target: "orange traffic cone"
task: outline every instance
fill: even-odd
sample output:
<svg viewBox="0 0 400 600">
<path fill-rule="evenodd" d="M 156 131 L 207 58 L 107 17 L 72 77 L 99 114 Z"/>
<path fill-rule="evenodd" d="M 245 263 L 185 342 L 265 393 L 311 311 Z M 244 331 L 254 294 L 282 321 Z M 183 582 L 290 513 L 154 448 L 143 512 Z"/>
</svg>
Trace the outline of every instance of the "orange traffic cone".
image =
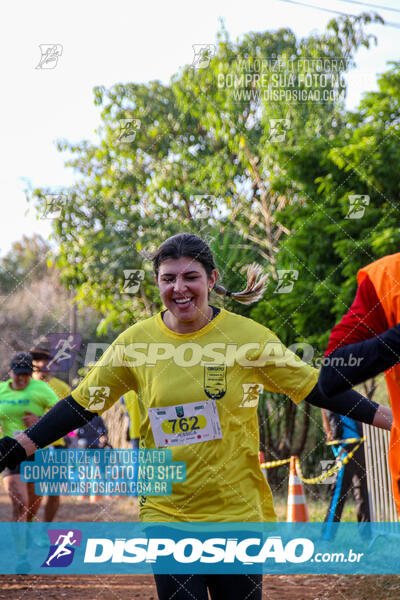
<svg viewBox="0 0 400 600">
<path fill-rule="evenodd" d="M 96 495 L 91 495 L 90 498 L 90 503 L 95 503 L 102 502 L 103 498 L 102 496 Z"/>
<path fill-rule="evenodd" d="M 288 492 L 287 517 L 287 522 L 309 522 L 308 510 L 306 504 L 303 484 L 297 474 L 296 465 L 297 456 L 291 456 L 290 461 L 290 468 Z"/>
</svg>

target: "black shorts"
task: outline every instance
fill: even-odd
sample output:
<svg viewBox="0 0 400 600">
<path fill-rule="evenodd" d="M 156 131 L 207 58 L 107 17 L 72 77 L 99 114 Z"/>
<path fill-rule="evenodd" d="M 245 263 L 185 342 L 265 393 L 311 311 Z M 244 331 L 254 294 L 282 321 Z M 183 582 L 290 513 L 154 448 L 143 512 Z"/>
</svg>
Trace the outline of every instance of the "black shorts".
<svg viewBox="0 0 400 600">
<path fill-rule="evenodd" d="M 213 600 L 262 600 L 262 574 L 244 575 L 233 574 L 231 575 L 203 575 L 199 574 L 193 575 L 172 575 L 154 574 L 159 600 L 208 600 L 209 596 L 207 590 L 209 589 L 210 595 Z"/>
</svg>

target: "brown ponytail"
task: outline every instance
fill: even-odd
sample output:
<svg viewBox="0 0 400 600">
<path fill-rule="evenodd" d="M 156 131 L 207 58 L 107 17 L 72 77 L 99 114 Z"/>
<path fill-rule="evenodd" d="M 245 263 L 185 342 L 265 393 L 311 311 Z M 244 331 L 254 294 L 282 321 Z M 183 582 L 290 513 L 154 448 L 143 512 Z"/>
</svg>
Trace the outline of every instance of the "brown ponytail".
<svg viewBox="0 0 400 600">
<path fill-rule="evenodd" d="M 261 266 L 256 263 L 251 263 L 247 269 L 247 284 L 245 289 L 240 292 L 232 292 L 227 290 L 221 285 L 216 284 L 213 289 L 217 294 L 232 297 L 234 300 L 243 304 L 250 304 L 259 300 L 263 295 L 265 288 L 265 282 L 268 276 L 264 274 Z"/>
</svg>

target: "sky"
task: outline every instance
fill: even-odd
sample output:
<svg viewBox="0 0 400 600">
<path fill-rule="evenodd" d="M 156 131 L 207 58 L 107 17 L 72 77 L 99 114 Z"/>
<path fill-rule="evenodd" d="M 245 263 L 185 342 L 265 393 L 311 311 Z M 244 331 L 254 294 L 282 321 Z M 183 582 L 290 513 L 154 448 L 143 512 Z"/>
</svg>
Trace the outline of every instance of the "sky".
<svg viewBox="0 0 400 600">
<path fill-rule="evenodd" d="M 38 218 L 35 209 L 27 203 L 24 191 L 28 186 L 56 189 L 73 183 L 75 176 L 72 170 L 64 166 L 65 156 L 56 149 L 55 140 L 64 139 L 75 143 L 85 139 L 96 141 L 96 130 L 100 123 L 100 111 L 93 103 L 93 88 L 99 85 L 110 86 L 116 83 L 145 82 L 156 79 L 166 83 L 180 67 L 193 61 L 193 44 L 213 44 L 222 18 L 231 38 L 235 39 L 250 31 L 276 30 L 287 26 L 298 36 L 306 36 L 313 31 L 322 32 L 333 15 L 314 9 L 287 3 L 282 0 L 204 0 L 200 3 L 165 0 L 155 0 L 151 2 L 120 0 L 67 0 L 52 1 L 42 0 L 15 0 L 11 3 L 2 3 L 0 9 L 0 35 L 2 91 L 0 95 L 0 201 L 3 215 L 0 221 L 0 257 L 9 250 L 13 242 L 36 232 L 47 238 L 51 230 L 51 220 Z M 388 69 L 387 61 L 399 59 L 399 29 L 386 26 L 372 25 L 367 30 L 377 36 L 378 44 L 369 50 L 361 49 L 356 56 L 357 68 L 348 77 L 347 108 L 356 108 L 363 92 L 376 89 L 376 75 Z M 342 0 L 303 0 L 308 4 L 354 14 L 372 9 Z M 54 69 L 36 69 L 41 57 L 40 44 L 61 44 L 62 52 Z M 370 0 L 377 5 L 396 8 L 399 12 L 377 11 L 388 21 L 400 23 L 400 0 Z"/>
</svg>

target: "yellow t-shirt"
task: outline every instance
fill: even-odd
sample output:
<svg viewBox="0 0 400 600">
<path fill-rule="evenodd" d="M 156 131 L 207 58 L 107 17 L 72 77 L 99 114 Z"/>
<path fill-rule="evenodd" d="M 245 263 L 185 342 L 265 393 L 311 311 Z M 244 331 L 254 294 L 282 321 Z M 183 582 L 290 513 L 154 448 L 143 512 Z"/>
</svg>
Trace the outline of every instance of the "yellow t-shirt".
<svg viewBox="0 0 400 600">
<path fill-rule="evenodd" d="M 200 330 L 184 334 L 175 333 L 164 324 L 160 313 L 129 328 L 117 338 L 72 394 L 76 401 L 89 410 L 102 413 L 129 390 L 136 390 L 139 402 L 141 447 L 151 449 L 156 448 L 148 414 L 148 408 L 180 405 L 215 398 L 222 432 L 222 439 L 172 447 L 173 460 L 186 462 L 186 482 L 173 483 L 173 493 L 168 496 L 148 496 L 142 499 L 140 516 L 143 521 L 217 521 L 236 522 L 276 520 L 271 492 L 259 464 L 259 433 L 257 411 L 258 398 L 250 390 L 260 390 L 260 383 L 265 390 L 287 394 L 297 404 L 311 392 L 318 379 L 318 371 L 303 362 L 285 347 L 272 332 L 255 321 L 222 309 L 219 314 Z M 224 365 L 216 380 L 212 365 Z"/>
<path fill-rule="evenodd" d="M 71 392 L 71 387 L 65 382 L 58 378 L 54 377 L 52 377 L 47 383 L 53 390 L 56 393 L 60 400 L 66 398 Z"/>
<path fill-rule="evenodd" d="M 57 395 L 60 400 L 70 395 L 71 391 L 71 387 L 66 383 L 58 378 L 52 377 L 47 383 L 51 388 Z M 55 441 L 52 445 L 59 446 L 67 446 L 63 438 L 58 439 L 60 440 Z"/>
<path fill-rule="evenodd" d="M 136 392 L 130 391 L 124 395 L 124 400 L 127 412 L 128 412 L 130 424 L 129 429 L 129 435 L 130 439 L 136 439 L 140 437 L 140 414 L 138 402 L 138 397 Z"/>
</svg>

